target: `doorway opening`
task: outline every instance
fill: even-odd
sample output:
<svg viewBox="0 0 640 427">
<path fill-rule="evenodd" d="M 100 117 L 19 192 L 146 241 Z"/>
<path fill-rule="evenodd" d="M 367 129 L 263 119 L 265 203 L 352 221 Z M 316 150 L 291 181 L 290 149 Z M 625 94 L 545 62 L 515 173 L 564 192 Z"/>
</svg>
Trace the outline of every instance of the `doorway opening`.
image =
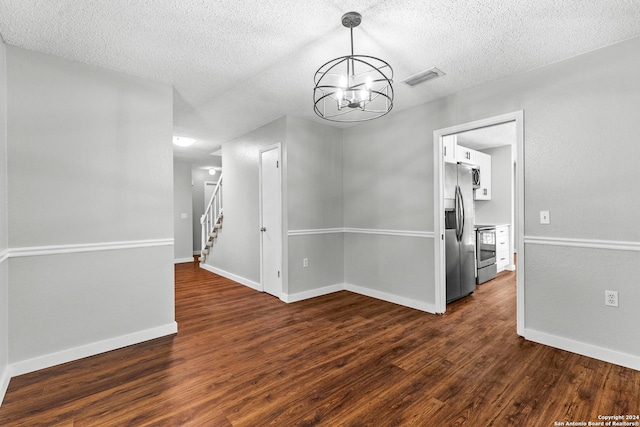
<svg viewBox="0 0 640 427">
<path fill-rule="evenodd" d="M 518 266 L 516 270 L 517 294 L 517 333 L 523 336 L 524 326 L 524 263 L 525 257 L 523 240 L 524 232 L 524 181 L 523 158 L 524 120 L 523 110 L 437 130 L 433 133 L 434 149 L 434 214 L 435 292 L 435 301 L 436 313 L 444 313 L 446 309 L 447 290 L 446 283 L 445 216 L 445 163 L 458 162 L 455 157 L 456 144 L 473 152 L 479 151 L 493 153 L 503 158 L 504 167 L 495 183 L 504 185 L 504 179 L 509 179 L 511 204 L 507 217 L 496 214 L 494 207 L 500 203 L 491 203 L 491 188 L 488 195 L 484 192 L 485 197 L 478 197 L 473 205 L 478 204 L 480 214 L 479 221 L 494 222 L 510 226 L 509 247 L 511 257 L 517 252 Z M 513 134 L 507 148 L 507 142 L 496 142 L 496 132 L 510 128 Z M 515 268 L 515 261 L 511 258 L 504 268 L 509 269 Z M 460 154 L 462 150 L 458 147 L 458 154 L 469 156 L 468 152 Z M 464 163 L 476 163 L 467 157 Z M 510 150 L 510 158 L 504 158 Z M 505 146 L 504 150 L 499 150 L 500 146 Z M 499 202 L 504 206 L 505 200 Z M 505 193 L 504 187 L 501 193 Z"/>
</svg>

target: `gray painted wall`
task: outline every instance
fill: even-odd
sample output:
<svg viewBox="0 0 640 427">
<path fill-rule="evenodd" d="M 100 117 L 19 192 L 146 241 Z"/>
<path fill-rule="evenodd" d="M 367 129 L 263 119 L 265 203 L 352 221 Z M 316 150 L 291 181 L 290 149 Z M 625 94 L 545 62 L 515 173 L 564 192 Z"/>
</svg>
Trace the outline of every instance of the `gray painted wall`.
<svg viewBox="0 0 640 427">
<path fill-rule="evenodd" d="M 7 142 L 7 126 L 6 121 L 7 117 L 6 98 L 7 77 L 6 76 L 6 46 L 0 39 L 0 259 L 4 251 L 8 248 L 7 203 L 7 158 L 6 154 Z M 9 376 L 8 363 L 8 260 L 0 260 L 0 402 L 1 404 L 4 394 L 2 379 Z"/>
<path fill-rule="evenodd" d="M 104 252 L 95 252 L 19 258 L 11 258 L 10 329 L 10 362 L 24 361 L 40 356 L 165 325 L 174 321 L 174 301 L 168 294 L 167 278 L 173 276 L 172 250 L 170 246 L 156 247 Z"/>
<path fill-rule="evenodd" d="M 172 146 L 172 87 L 7 45 L 8 174 L 9 190 L 8 201 L 9 243 L 10 248 L 165 239 L 173 239 Z M 13 363 L 154 328 L 172 325 L 174 321 L 173 250 L 171 246 L 70 254 L 45 255 L 10 259 L 9 296 L 9 361 Z"/>
<path fill-rule="evenodd" d="M 174 259 L 180 261 L 189 260 L 193 260 L 193 232 L 192 191 L 191 164 L 174 160 L 173 165 L 173 186 L 174 208 Z M 182 214 L 187 214 L 187 218 L 182 218 Z"/>
<path fill-rule="evenodd" d="M 9 196 L 9 244 L 11 248 L 37 246 L 165 238 L 172 238 L 172 143 L 166 132 L 171 136 L 172 106 L 166 104 L 172 100 L 171 88 L 153 82 L 127 77 L 117 73 L 7 45 L 8 59 L 8 170 L 11 189 Z"/>
<path fill-rule="evenodd" d="M 512 220 L 511 215 L 513 192 L 512 184 L 513 168 L 513 164 L 511 156 L 511 146 L 505 146 L 484 150 L 482 151 L 491 155 L 492 165 L 492 193 L 491 200 L 487 201 L 477 200 L 475 204 L 476 223 L 481 224 L 510 224 Z"/>
<path fill-rule="evenodd" d="M 200 219 L 204 212 L 205 205 L 204 198 L 204 185 L 205 181 L 211 181 L 211 177 L 206 170 L 198 169 L 192 169 L 192 178 L 193 182 L 192 193 L 193 230 L 193 253 L 200 253 L 202 249 L 202 229 Z"/>
<path fill-rule="evenodd" d="M 224 176 L 224 217 L 222 229 L 212 248 L 206 264 L 223 271 L 231 273 L 242 278 L 260 284 L 260 242 L 259 219 L 259 173 L 258 162 L 260 149 L 281 142 L 284 147 L 286 119 L 282 117 L 239 138 L 222 145 L 222 153 Z"/>
<path fill-rule="evenodd" d="M 342 131 L 323 124 L 291 117 L 286 117 L 287 138 L 286 143 L 287 202 L 288 230 L 309 230 L 343 228 L 343 198 Z M 344 238 L 342 233 L 292 236 L 288 236 L 288 293 L 292 294 L 333 285 L 344 283 Z M 303 267 L 303 258 L 308 258 L 309 264 L 307 268 Z"/>
<path fill-rule="evenodd" d="M 427 104 L 422 106 L 397 113 L 378 120 L 344 130 L 344 215 L 345 227 L 362 229 L 424 232 L 433 230 L 433 152 L 430 142 L 436 121 L 440 120 L 446 111 L 438 105 Z M 435 303 L 433 242 L 432 238 L 348 233 L 345 237 L 345 282 L 373 290 L 430 304 Z"/>
<path fill-rule="evenodd" d="M 564 238 L 640 241 L 640 224 L 636 219 L 640 206 L 638 194 L 636 173 L 640 147 L 636 142 L 640 134 L 637 107 L 640 103 L 640 37 L 538 69 L 467 90 L 437 101 L 385 117 L 377 121 L 345 130 L 345 226 L 392 228 L 417 227 L 421 230 L 433 231 L 432 131 L 438 129 L 524 109 L 525 235 Z M 580 342 L 606 346 L 612 350 L 640 356 L 640 344 L 628 338 L 637 335 L 636 325 L 640 323 L 637 267 L 639 254 L 607 249 L 592 249 L 589 257 L 582 248 L 538 246 L 526 244 L 526 328 Z M 346 244 L 346 277 L 365 287 L 369 278 L 350 269 L 350 250 Z M 620 308 L 604 309 L 604 289 L 620 291 Z M 402 280 L 413 276 L 402 269 L 407 267 L 387 262 L 385 274 Z M 433 300 L 433 274 L 426 274 L 423 279 L 426 292 Z M 539 225 L 539 210 L 550 210 L 551 225 Z M 433 258 L 415 252 L 416 263 L 425 262 L 432 269 Z M 593 318 L 588 324 L 577 323 L 588 311 Z M 593 271 L 593 259 L 598 259 L 598 274 L 583 274 Z M 394 292 L 394 283 L 379 283 L 389 292 Z M 406 156 L 406 167 L 397 160 L 400 156 Z M 600 323 L 598 328 L 589 327 L 590 323 Z M 367 248 L 362 242 L 357 248 Z"/>
</svg>

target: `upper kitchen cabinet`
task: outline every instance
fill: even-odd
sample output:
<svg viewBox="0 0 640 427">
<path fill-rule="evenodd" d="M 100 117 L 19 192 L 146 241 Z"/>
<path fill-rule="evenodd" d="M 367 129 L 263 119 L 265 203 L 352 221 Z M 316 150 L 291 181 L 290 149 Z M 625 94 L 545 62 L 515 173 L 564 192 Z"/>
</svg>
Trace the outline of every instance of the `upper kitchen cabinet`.
<svg viewBox="0 0 640 427">
<path fill-rule="evenodd" d="M 450 163 L 457 163 L 456 157 L 457 135 L 447 135 L 442 137 L 443 143 L 443 157 L 445 162 Z"/>
<path fill-rule="evenodd" d="M 456 145 L 455 153 L 457 162 L 475 165 L 476 163 L 476 151 L 459 145 Z"/>
<path fill-rule="evenodd" d="M 474 200 L 491 200 L 491 179 L 492 175 L 491 168 L 491 156 L 485 153 L 479 152 L 474 152 L 475 159 L 475 163 L 478 167 L 480 171 L 480 188 L 475 189 L 474 194 Z"/>
</svg>

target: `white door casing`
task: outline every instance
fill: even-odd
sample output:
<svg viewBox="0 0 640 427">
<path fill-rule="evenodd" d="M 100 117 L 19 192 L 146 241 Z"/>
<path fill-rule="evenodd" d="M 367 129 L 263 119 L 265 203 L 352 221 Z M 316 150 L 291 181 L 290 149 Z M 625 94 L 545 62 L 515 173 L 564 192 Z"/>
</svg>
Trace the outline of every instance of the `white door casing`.
<svg viewBox="0 0 640 427">
<path fill-rule="evenodd" d="M 524 270 L 525 263 L 524 238 L 524 165 L 523 151 L 524 143 L 524 112 L 520 110 L 515 112 L 433 131 L 434 163 L 434 238 L 435 305 L 436 313 L 444 313 L 446 309 L 446 272 L 444 254 L 444 182 L 443 136 L 499 124 L 516 121 L 516 143 L 512 150 L 512 162 L 517 165 L 515 179 L 515 217 L 512 210 L 512 223 L 517 233 L 517 243 L 518 265 L 516 270 L 517 300 L 517 334 L 524 336 L 525 321 Z M 514 248 L 512 239 L 509 247 Z"/>
<path fill-rule="evenodd" d="M 263 291 L 280 298 L 282 294 L 282 204 L 281 177 L 282 166 L 280 157 L 281 149 L 280 143 L 260 150 L 259 172 L 260 184 L 260 234 L 261 250 L 260 254 L 261 266 L 261 286 Z"/>
</svg>

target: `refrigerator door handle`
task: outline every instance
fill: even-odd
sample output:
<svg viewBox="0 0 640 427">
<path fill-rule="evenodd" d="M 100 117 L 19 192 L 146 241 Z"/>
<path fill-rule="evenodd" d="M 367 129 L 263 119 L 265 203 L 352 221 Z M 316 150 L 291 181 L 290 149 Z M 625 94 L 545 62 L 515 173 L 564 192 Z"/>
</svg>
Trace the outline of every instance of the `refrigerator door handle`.
<svg viewBox="0 0 640 427">
<path fill-rule="evenodd" d="M 462 235 L 461 224 L 462 219 L 461 216 L 461 194 L 460 187 L 456 185 L 455 194 L 455 198 L 456 220 L 456 236 L 458 241 L 460 241 Z"/>
<path fill-rule="evenodd" d="M 460 210 L 461 221 L 460 226 L 460 240 L 462 240 L 462 236 L 464 235 L 464 230 L 465 214 L 464 199 L 463 199 L 461 191 L 460 192 L 459 197 L 461 209 Z"/>
</svg>

